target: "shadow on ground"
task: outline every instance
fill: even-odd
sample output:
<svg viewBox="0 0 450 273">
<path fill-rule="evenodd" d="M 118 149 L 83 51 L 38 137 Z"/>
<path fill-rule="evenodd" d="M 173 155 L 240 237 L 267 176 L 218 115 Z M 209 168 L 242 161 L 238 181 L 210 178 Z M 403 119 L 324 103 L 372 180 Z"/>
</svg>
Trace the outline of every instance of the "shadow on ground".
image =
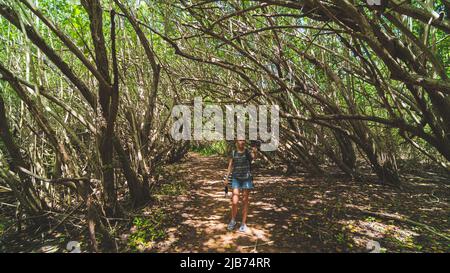
<svg viewBox="0 0 450 273">
<path fill-rule="evenodd" d="M 416 177 L 407 182 L 402 190 L 379 185 L 358 183 L 340 178 L 317 178 L 304 176 L 286 177 L 269 170 L 256 170 L 255 188 L 250 197 L 250 207 L 248 220 L 249 232 L 244 234 L 237 231 L 229 232 L 225 228 L 229 219 L 230 198 L 225 198 L 221 179 L 226 168 L 226 159 L 219 157 L 202 157 L 197 154 L 190 154 L 186 161 L 177 166 L 177 173 L 189 186 L 188 193 L 172 198 L 165 209 L 171 220 L 166 227 L 167 239 L 151 251 L 164 252 L 368 252 L 366 245 L 373 240 L 379 242 L 381 246 L 380 251 L 397 252 L 450 252 L 449 241 L 425 228 L 406 222 L 367 215 L 364 211 L 370 211 L 404 217 L 425 224 L 445 236 L 449 234 L 449 186 L 432 181 L 420 181 Z M 238 214 L 238 226 L 240 218 Z"/>
</svg>

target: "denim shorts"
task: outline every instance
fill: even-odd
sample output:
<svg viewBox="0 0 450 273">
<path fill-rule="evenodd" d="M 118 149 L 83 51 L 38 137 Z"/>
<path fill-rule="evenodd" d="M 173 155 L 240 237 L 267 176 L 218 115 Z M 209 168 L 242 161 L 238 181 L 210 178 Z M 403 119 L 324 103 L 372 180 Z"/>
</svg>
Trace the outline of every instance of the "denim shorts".
<svg viewBox="0 0 450 273">
<path fill-rule="evenodd" d="M 254 179 L 250 178 L 247 180 L 240 181 L 233 177 L 232 180 L 232 189 L 254 189 L 253 180 Z"/>
</svg>

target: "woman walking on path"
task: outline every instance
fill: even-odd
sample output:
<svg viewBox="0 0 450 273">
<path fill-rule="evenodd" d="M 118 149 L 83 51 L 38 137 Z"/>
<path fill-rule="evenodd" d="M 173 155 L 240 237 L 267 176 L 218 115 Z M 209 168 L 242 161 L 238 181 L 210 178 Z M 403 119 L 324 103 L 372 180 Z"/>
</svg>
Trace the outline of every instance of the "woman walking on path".
<svg viewBox="0 0 450 273">
<path fill-rule="evenodd" d="M 231 220 L 228 225 L 228 230 L 233 230 L 236 224 L 236 217 L 238 209 L 238 204 L 240 192 L 242 191 L 242 222 L 239 231 L 244 232 L 248 231 L 246 223 L 249 203 L 249 191 L 254 188 L 253 179 L 251 172 L 251 163 L 257 156 L 257 147 L 253 145 L 251 152 L 245 147 L 246 142 L 243 138 L 236 141 L 235 147 L 229 159 L 227 174 L 225 178 L 224 184 L 227 185 L 227 181 L 230 174 L 232 174 Z"/>
</svg>

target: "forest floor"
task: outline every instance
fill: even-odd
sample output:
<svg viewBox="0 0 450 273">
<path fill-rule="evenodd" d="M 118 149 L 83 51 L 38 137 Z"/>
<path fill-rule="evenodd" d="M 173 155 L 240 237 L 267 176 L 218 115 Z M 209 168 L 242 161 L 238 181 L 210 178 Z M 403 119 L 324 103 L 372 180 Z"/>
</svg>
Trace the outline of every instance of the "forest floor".
<svg viewBox="0 0 450 273">
<path fill-rule="evenodd" d="M 154 202 L 110 224 L 116 233 L 119 251 L 124 252 L 368 252 L 367 243 L 380 244 L 379 252 L 450 252 L 450 184 L 444 179 L 425 172 L 403 176 L 402 189 L 371 183 L 359 183 L 337 175 L 330 177 L 314 177 L 304 173 L 287 176 L 279 169 L 271 169 L 254 166 L 255 188 L 251 193 L 248 221 L 249 233 L 241 233 L 237 230 L 241 219 L 239 211 L 236 230 L 229 232 L 226 228 L 230 218 L 230 194 L 225 198 L 222 181 L 227 163 L 225 158 L 218 156 L 203 156 L 197 153 L 189 153 L 180 163 L 164 166 L 161 170 L 160 182 L 154 192 Z M 41 237 L 39 231 L 33 237 L 23 232 L 18 235 L 2 223 L 5 236 L 0 236 L 0 252 L 65 252 L 68 241 L 74 240 L 82 242 L 82 249 L 86 250 L 86 230 L 83 215 L 72 215 L 51 236 Z M 72 223 L 76 223 L 80 228 L 74 229 Z M 5 219 L 0 213 L 0 218 Z"/>
<path fill-rule="evenodd" d="M 241 217 L 238 213 L 238 224 L 235 231 L 227 231 L 226 227 L 230 217 L 230 193 L 226 198 L 223 189 L 222 178 L 226 169 L 226 159 L 218 156 L 203 156 L 191 152 L 182 163 L 173 165 L 166 185 L 181 185 L 176 188 L 185 190 L 159 195 L 159 207 L 164 215 L 164 239 L 150 246 L 149 251 L 160 252 L 368 252 L 367 245 L 370 241 L 381 244 L 380 252 L 450 252 L 450 203 L 450 185 L 441 181 L 413 176 L 402 185 L 402 190 L 387 186 L 354 182 L 338 176 L 327 178 L 304 175 L 283 176 L 279 170 L 265 170 L 259 167 L 255 171 L 255 189 L 251 192 L 248 222 L 249 231 L 245 234 L 238 231 Z M 154 206 L 148 213 L 155 210 Z"/>
</svg>

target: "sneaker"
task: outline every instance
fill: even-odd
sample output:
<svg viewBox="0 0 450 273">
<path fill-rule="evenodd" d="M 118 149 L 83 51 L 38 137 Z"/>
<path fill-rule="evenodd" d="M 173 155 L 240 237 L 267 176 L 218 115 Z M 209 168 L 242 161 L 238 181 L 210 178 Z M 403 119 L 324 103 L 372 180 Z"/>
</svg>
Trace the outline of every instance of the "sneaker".
<svg viewBox="0 0 450 273">
<path fill-rule="evenodd" d="M 227 229 L 230 231 L 233 230 L 236 224 L 236 221 L 232 219 L 228 225 Z"/>
<path fill-rule="evenodd" d="M 248 229 L 246 225 L 244 224 L 242 224 L 239 229 L 240 232 L 245 232 L 243 233 L 247 232 Z"/>
</svg>

